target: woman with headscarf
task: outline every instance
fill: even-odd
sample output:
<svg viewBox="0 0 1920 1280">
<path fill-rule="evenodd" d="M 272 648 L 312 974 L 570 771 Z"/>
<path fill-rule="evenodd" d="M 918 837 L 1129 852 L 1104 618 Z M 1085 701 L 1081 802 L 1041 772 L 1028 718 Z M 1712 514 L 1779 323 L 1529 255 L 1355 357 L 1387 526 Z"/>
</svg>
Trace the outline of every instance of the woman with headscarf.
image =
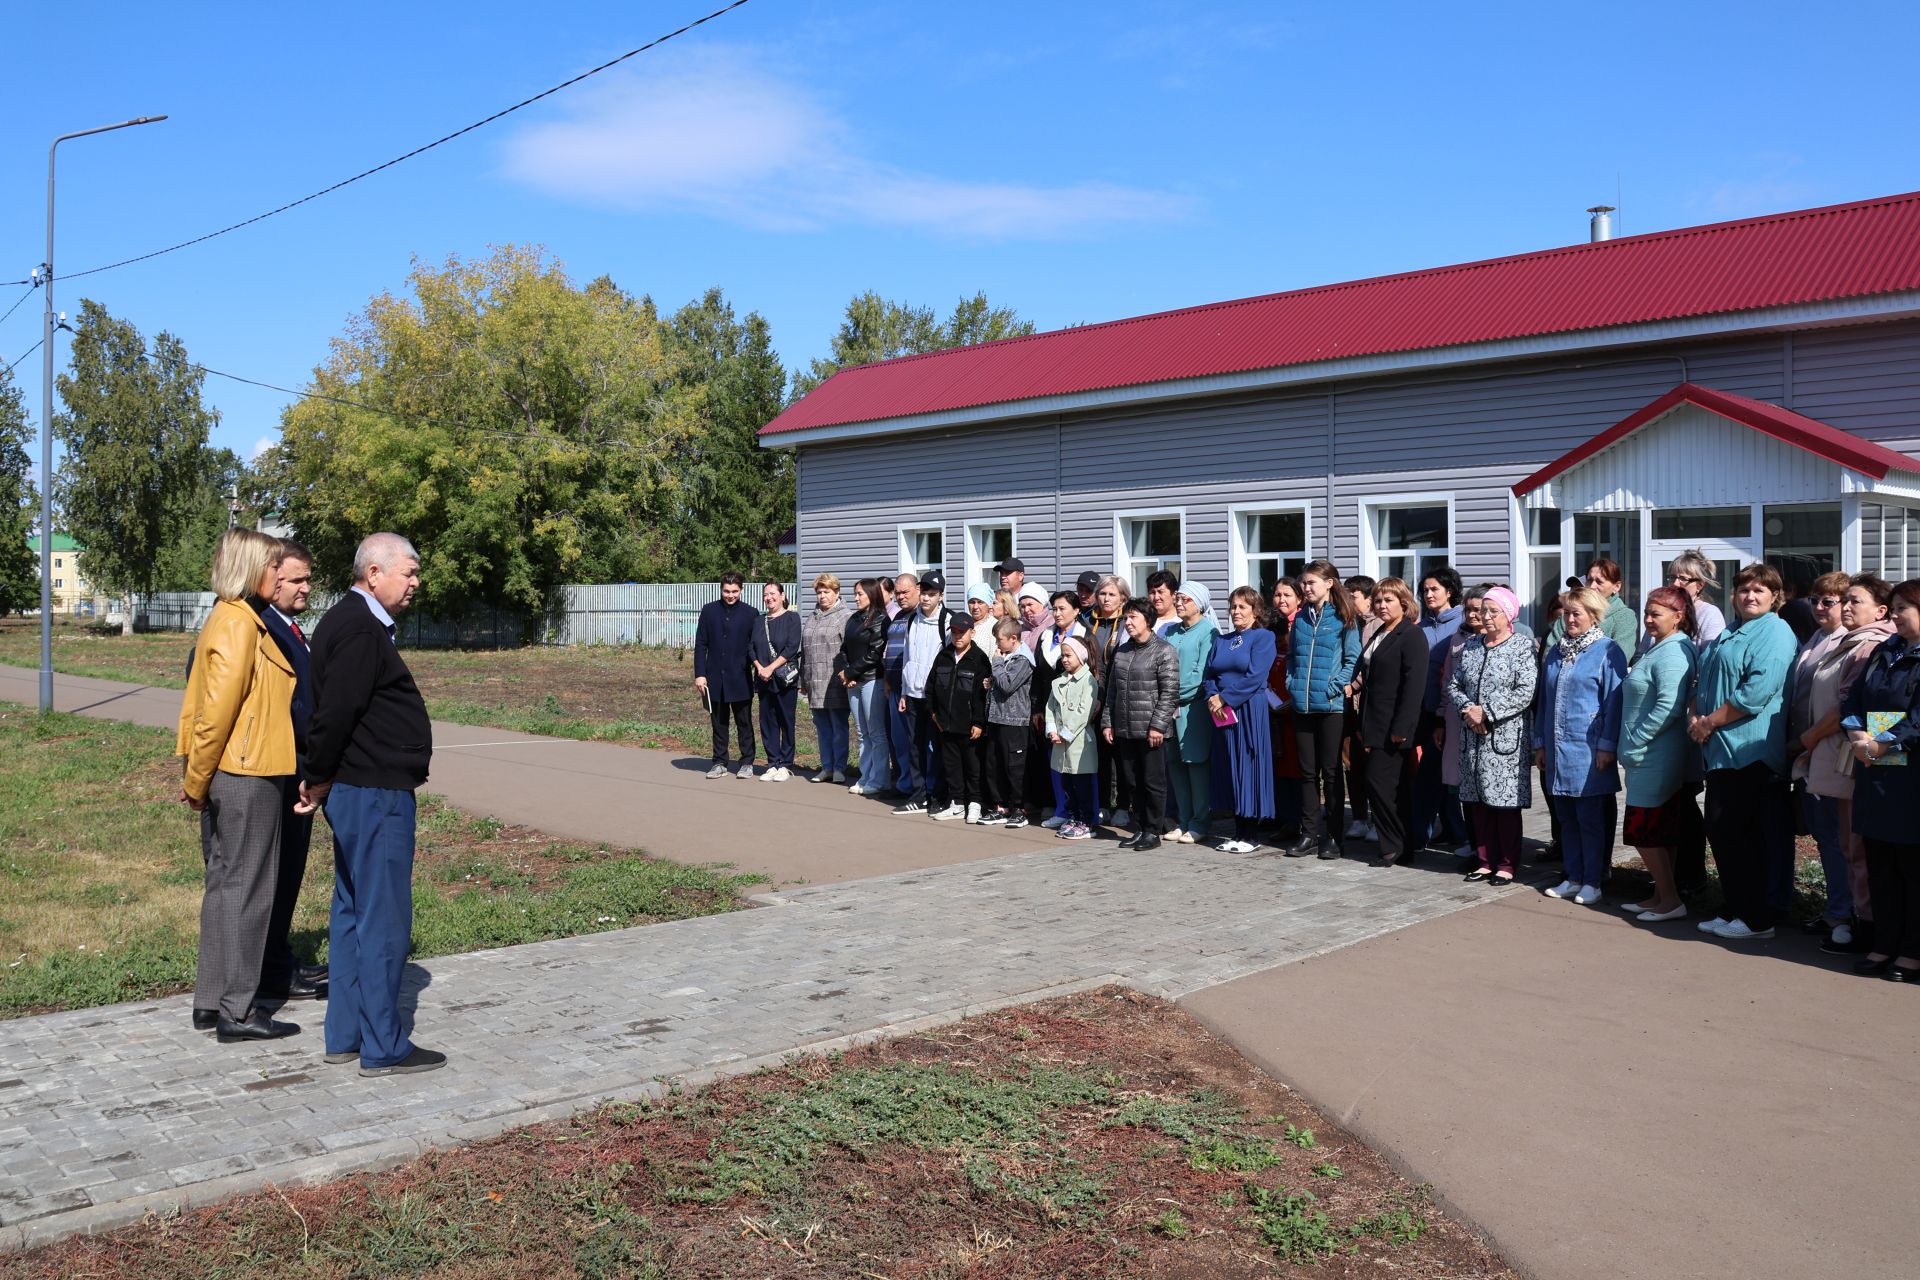
<svg viewBox="0 0 1920 1280">
<path fill-rule="evenodd" d="M 1522 810 L 1531 806 L 1527 719 L 1537 686 L 1538 670 L 1533 647 L 1513 630 L 1521 607 L 1512 590 L 1502 586 L 1488 589 L 1482 601 L 1482 633 L 1469 639 L 1461 651 L 1446 695 L 1463 722 L 1460 799 L 1472 808 L 1474 837 L 1480 865 L 1466 879 L 1511 885 L 1518 863 Z"/>
<path fill-rule="evenodd" d="M 974 625 L 974 645 L 984 654 L 991 655 L 997 651 L 994 635 L 994 606 L 995 592 L 986 583 L 979 583 L 969 589 L 967 601 L 968 614 Z"/>
<path fill-rule="evenodd" d="M 1204 677 L 1218 631 L 1211 612 L 1210 590 L 1203 584 L 1188 580 L 1175 592 L 1175 608 L 1181 622 L 1165 636 L 1178 656 L 1180 680 L 1169 771 L 1177 823 L 1164 837 L 1169 842 L 1192 843 L 1206 836 L 1212 807 L 1211 762 L 1213 723 L 1201 691 Z"/>
<path fill-rule="evenodd" d="M 1259 824 L 1274 816 L 1273 734 L 1269 726 L 1269 675 L 1276 663 L 1277 644 L 1273 632 L 1263 626 L 1259 592 L 1242 585 L 1230 596 L 1229 615 L 1234 630 L 1213 638 L 1202 687 L 1206 697 L 1204 709 L 1215 726 L 1211 804 L 1231 810 L 1235 817 L 1235 835 L 1218 847 L 1228 853 L 1251 853 L 1259 847 Z"/>
</svg>

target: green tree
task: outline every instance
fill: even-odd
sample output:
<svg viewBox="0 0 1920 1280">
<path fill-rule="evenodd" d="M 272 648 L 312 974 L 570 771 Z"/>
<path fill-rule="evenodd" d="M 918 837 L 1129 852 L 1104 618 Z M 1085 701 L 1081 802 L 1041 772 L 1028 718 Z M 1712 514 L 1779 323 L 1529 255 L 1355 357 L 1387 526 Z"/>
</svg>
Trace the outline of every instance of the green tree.
<svg viewBox="0 0 1920 1280">
<path fill-rule="evenodd" d="M 206 441 L 219 416 L 201 404 L 202 371 L 193 368 L 181 341 L 164 331 L 156 336 L 151 353 L 137 329 L 91 300 L 83 300 L 71 348 L 70 372 L 55 379 L 65 412 L 54 416 L 54 431 L 67 456 L 55 490 L 66 527 L 85 549 L 88 579 L 106 591 L 145 595 L 155 591 L 162 553 L 177 543 L 192 520 L 194 492 L 202 474 Z M 125 629 L 131 632 L 134 612 L 129 609 Z"/>
<path fill-rule="evenodd" d="M 892 358 L 1034 333 L 1035 324 L 1021 320 L 1013 309 L 992 307 L 983 292 L 959 300 L 952 314 L 943 322 L 936 321 L 933 309 L 886 300 L 870 290 L 850 300 L 841 327 L 832 340 L 830 357 L 813 359 L 807 372 L 794 375 L 793 398 L 798 399 L 842 368 Z"/>
<path fill-rule="evenodd" d="M 316 572 L 327 585 L 343 585 L 358 538 L 386 528 L 410 537 L 423 553 L 421 607 L 449 614 L 479 602 L 539 612 L 560 583 L 659 579 L 670 567 L 678 481 L 674 465 L 697 424 L 688 396 L 670 394 L 678 359 L 650 302 L 628 296 L 603 279 L 579 289 L 536 248 L 506 246 L 477 261 L 451 258 L 439 269 L 416 263 L 406 297 L 377 295 L 339 338 L 309 384 L 314 394 L 283 412 L 282 439 L 260 462 L 268 499 L 316 554 Z"/>
<path fill-rule="evenodd" d="M 37 526 L 38 494 L 32 483 L 29 447 L 33 439 L 22 394 L 10 369 L 0 365 L 0 616 L 38 606 L 40 567 L 26 540 Z"/>
<path fill-rule="evenodd" d="M 675 313 L 670 322 L 671 343 L 683 359 L 679 373 L 682 388 L 696 400 L 699 428 L 679 461 L 680 515 L 675 524 L 674 577 L 681 581 L 711 581 L 730 568 L 750 577 L 785 580 L 793 574 L 793 556 L 780 554 L 777 541 L 795 520 L 795 485 L 791 453 L 759 448 L 757 431 L 781 411 L 786 371 L 772 348 L 768 326 L 757 312 L 740 319 L 716 287 Z"/>
<path fill-rule="evenodd" d="M 212 560 L 217 543 L 237 514 L 230 507 L 231 497 L 246 471 L 238 456 L 224 447 L 202 450 L 202 465 L 188 504 L 189 517 L 178 539 L 159 553 L 154 589 L 158 591 L 206 591 Z M 254 512 L 238 512 L 239 523 L 251 526 L 255 519 Z"/>
</svg>

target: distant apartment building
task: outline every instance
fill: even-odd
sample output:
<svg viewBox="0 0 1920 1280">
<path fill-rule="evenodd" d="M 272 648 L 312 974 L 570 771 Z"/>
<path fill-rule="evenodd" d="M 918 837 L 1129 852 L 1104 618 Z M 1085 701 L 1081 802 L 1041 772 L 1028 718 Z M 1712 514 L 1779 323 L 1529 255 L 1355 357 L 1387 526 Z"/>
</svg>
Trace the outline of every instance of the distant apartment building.
<svg viewBox="0 0 1920 1280">
<path fill-rule="evenodd" d="M 56 531 L 52 538 L 51 557 L 52 594 L 55 613 L 91 615 L 102 610 L 104 602 L 84 575 L 81 564 L 86 551 L 69 535 Z M 36 535 L 28 538 L 29 546 L 37 560 L 41 554 L 40 538 Z"/>
</svg>

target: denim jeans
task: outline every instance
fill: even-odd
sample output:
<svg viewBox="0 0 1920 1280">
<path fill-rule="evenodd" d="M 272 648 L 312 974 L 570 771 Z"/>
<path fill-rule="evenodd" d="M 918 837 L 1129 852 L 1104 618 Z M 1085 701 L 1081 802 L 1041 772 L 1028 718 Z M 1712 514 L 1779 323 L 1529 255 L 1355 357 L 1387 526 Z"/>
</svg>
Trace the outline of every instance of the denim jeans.
<svg viewBox="0 0 1920 1280">
<path fill-rule="evenodd" d="M 830 772 L 844 772 L 847 766 L 849 745 L 849 707 L 827 709 L 811 709 L 811 716 L 818 743 L 821 769 Z"/>
<path fill-rule="evenodd" d="M 913 715 L 899 710 L 899 694 L 886 691 L 883 683 L 880 699 L 885 705 L 889 734 L 897 770 L 894 787 L 904 795 L 926 790 L 927 780 L 915 752 Z"/>
<path fill-rule="evenodd" d="M 872 678 L 850 690 L 850 701 L 854 724 L 859 736 L 859 776 L 862 789 L 885 790 L 892 782 L 890 760 L 890 717 L 886 714 L 884 682 Z"/>
<path fill-rule="evenodd" d="M 1826 903 L 1823 918 L 1830 923 L 1846 923 L 1854 914 L 1850 866 L 1845 855 L 1846 834 L 1841 831 L 1839 824 L 1840 799 L 1816 795 L 1809 792 L 1804 797 L 1804 812 L 1807 826 L 1819 849 L 1826 886 Z"/>
<path fill-rule="evenodd" d="M 1611 832 L 1606 828 L 1607 795 L 1573 797 L 1556 795 L 1553 801 L 1560 815 L 1562 828 L 1562 852 L 1566 879 L 1575 884 L 1599 888 L 1611 862 Z"/>
</svg>

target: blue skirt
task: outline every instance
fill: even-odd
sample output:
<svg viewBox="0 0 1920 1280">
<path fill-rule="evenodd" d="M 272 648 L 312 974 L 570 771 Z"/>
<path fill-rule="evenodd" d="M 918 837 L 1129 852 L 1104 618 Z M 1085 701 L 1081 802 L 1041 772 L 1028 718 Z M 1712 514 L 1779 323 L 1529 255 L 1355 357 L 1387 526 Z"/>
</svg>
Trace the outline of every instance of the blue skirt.
<svg viewBox="0 0 1920 1280">
<path fill-rule="evenodd" d="M 1275 816 L 1273 755 L 1268 705 L 1263 691 L 1244 706 L 1233 707 L 1239 723 L 1214 729 L 1211 749 L 1213 802 L 1216 808 L 1228 809 L 1241 818 L 1271 818 Z"/>
</svg>

